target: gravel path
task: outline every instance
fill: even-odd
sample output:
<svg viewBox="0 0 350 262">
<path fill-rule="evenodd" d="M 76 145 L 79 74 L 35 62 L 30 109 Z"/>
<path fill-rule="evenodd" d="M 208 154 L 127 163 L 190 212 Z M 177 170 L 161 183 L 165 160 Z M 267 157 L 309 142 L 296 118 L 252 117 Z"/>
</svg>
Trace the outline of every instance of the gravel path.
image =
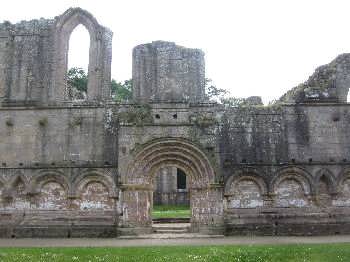
<svg viewBox="0 0 350 262">
<path fill-rule="evenodd" d="M 293 244 L 316 243 L 350 243 L 350 235 L 345 236 L 341 236 L 336 236 L 301 237 L 227 237 L 205 238 L 193 238 L 151 239 L 95 239 L 91 238 L 55 239 L 0 239 L 0 247 L 120 247 L 143 246 L 160 246 L 195 245 L 242 245 L 265 244 Z"/>
</svg>

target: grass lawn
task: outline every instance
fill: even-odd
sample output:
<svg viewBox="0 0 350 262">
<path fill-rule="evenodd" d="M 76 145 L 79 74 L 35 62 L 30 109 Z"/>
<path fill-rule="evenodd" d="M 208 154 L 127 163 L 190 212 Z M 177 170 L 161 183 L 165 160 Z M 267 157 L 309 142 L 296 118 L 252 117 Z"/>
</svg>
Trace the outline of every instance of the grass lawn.
<svg viewBox="0 0 350 262">
<path fill-rule="evenodd" d="M 191 215 L 190 207 L 186 205 L 155 205 L 153 208 L 152 214 L 152 218 L 189 218 Z"/>
<path fill-rule="evenodd" d="M 220 262 L 224 261 L 237 262 L 243 262 L 247 261 L 254 262 L 272 262 L 297 261 L 327 262 L 350 261 L 350 244 L 305 244 L 301 245 L 256 245 L 250 246 L 194 246 L 154 247 L 105 248 L 24 248 L 0 248 L 0 261 L 48 261 L 52 262 L 61 261 L 82 261 L 86 262 L 91 261 L 135 261 L 139 262 L 156 261 L 215 261 Z"/>
</svg>

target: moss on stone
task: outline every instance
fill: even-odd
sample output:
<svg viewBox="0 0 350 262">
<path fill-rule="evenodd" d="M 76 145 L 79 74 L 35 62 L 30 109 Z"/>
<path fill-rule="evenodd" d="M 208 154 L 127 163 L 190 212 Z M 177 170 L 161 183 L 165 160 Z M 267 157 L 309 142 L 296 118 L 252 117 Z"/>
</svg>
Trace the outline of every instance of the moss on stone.
<svg viewBox="0 0 350 262">
<path fill-rule="evenodd" d="M 126 109 L 128 110 L 119 113 L 119 121 L 123 123 L 136 125 L 137 126 L 141 126 L 145 124 L 149 124 L 153 123 L 153 119 L 151 111 L 151 106 L 147 104 L 136 104 Z"/>
</svg>

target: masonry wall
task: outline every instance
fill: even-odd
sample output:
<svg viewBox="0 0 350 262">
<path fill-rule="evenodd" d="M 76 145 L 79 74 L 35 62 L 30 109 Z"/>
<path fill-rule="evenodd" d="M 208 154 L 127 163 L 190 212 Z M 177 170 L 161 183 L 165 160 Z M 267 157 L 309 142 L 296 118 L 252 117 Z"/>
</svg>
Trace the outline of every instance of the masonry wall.
<svg viewBox="0 0 350 262">
<path fill-rule="evenodd" d="M 113 113 L 111 109 L 101 107 L 49 108 L 2 108 L 0 110 L 0 134 L 1 139 L 0 148 L 1 155 L 0 159 L 0 214 L 2 218 L 0 225 L 0 235 L 4 237 L 59 236 L 63 237 L 76 236 L 115 236 L 118 217 L 118 203 L 117 174 L 116 170 L 117 162 L 117 129 L 114 122 L 109 118 Z"/>
<path fill-rule="evenodd" d="M 183 168 L 190 175 L 189 186 L 193 222 L 195 226 L 221 227 L 223 217 L 225 234 L 304 235 L 350 233 L 350 140 L 348 133 L 350 122 L 350 105 L 342 102 L 347 91 L 349 55 L 342 55 L 328 65 L 320 68 L 308 81 L 286 94 L 276 105 L 267 107 L 254 103 L 229 108 L 204 100 L 204 54 L 201 50 L 181 47 L 169 42 L 158 41 L 135 47 L 133 54 L 133 102 L 119 105 L 110 101 L 111 32 L 99 24 L 90 13 L 75 7 L 54 19 L 41 19 L 13 24 L 5 22 L 0 25 L 0 235 L 7 237 L 54 236 L 116 236 L 118 230 L 131 233 L 133 228 L 145 227 L 149 233 L 152 222 L 150 215 L 154 177 L 161 168 Z M 91 36 L 88 90 L 86 102 L 68 100 L 66 79 L 68 42 L 71 31 L 79 24 L 84 24 Z M 246 101 L 259 101 L 256 97 Z"/>
<path fill-rule="evenodd" d="M 302 235 L 331 234 L 349 232 L 349 219 L 348 202 L 344 201 L 348 186 L 349 150 L 350 140 L 347 135 L 349 120 L 349 106 L 344 104 L 306 104 L 302 105 L 285 106 L 277 109 L 266 109 L 254 110 L 245 108 L 231 113 L 224 121 L 221 136 L 222 142 L 221 151 L 223 171 L 225 175 L 225 197 L 227 234 Z M 238 121 L 243 113 L 244 121 Z"/>
</svg>

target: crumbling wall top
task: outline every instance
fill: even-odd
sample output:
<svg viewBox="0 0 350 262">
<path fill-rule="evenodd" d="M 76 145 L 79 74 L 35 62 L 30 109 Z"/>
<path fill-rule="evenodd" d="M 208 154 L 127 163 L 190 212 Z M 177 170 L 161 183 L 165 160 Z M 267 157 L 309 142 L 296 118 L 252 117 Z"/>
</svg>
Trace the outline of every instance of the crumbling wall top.
<svg viewBox="0 0 350 262">
<path fill-rule="evenodd" d="M 343 103 L 347 101 L 347 96 L 350 84 L 350 54 L 341 54 L 330 63 L 319 67 L 315 71 L 313 75 L 311 75 L 307 81 L 290 90 L 280 98 L 280 101 L 291 103 L 316 102 L 338 102 Z"/>
</svg>

